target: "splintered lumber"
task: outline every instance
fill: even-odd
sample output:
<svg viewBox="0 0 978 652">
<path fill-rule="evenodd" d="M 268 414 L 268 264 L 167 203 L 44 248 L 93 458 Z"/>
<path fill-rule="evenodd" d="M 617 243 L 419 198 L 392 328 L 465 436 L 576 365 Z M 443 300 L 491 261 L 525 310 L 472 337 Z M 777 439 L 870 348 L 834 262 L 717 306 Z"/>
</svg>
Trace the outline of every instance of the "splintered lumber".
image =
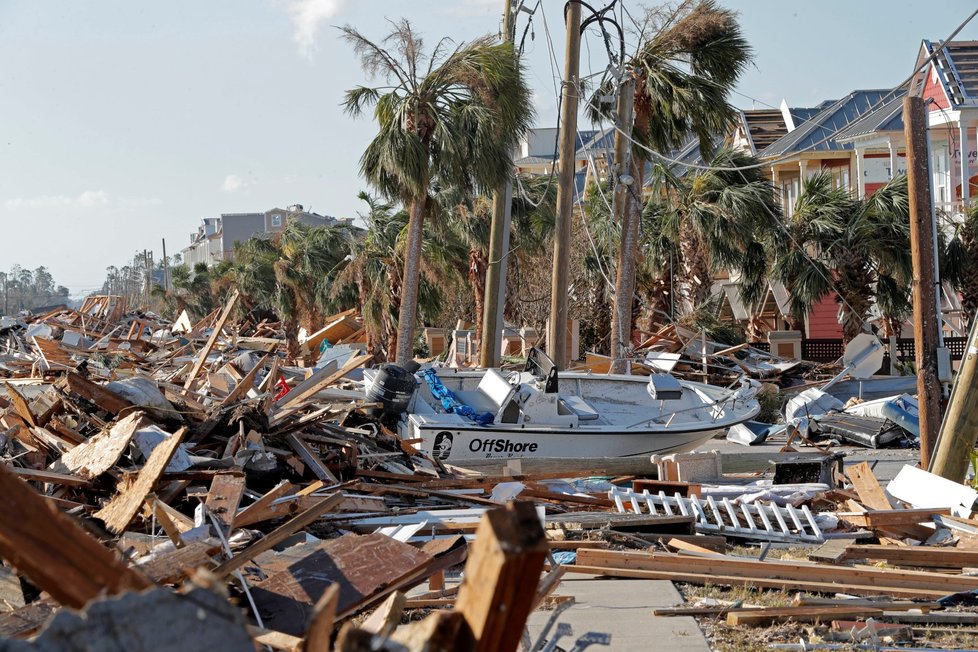
<svg viewBox="0 0 978 652">
<path fill-rule="evenodd" d="M 309 525 L 344 499 L 341 493 L 334 493 L 319 501 L 309 508 L 280 526 L 263 538 L 247 547 L 232 558 L 219 566 L 214 572 L 218 577 L 226 576 L 263 552 L 269 550 L 283 541 L 297 531 Z"/>
<path fill-rule="evenodd" d="M 76 372 L 68 372 L 63 379 L 64 387 L 71 392 L 94 404 L 99 408 L 113 415 L 118 415 L 127 408 L 133 407 L 132 403 L 118 394 L 85 378 Z"/>
<path fill-rule="evenodd" d="M 845 549 L 843 559 L 849 560 L 856 559 L 879 560 L 895 565 L 908 566 L 957 569 L 978 567 L 978 551 L 943 547 L 916 546 L 899 548 L 891 546 L 873 545 L 850 545 Z"/>
<path fill-rule="evenodd" d="M 240 528 L 269 519 L 285 515 L 287 511 L 281 513 L 274 509 L 273 503 L 280 498 L 290 494 L 294 487 L 289 481 L 283 481 L 253 503 L 240 510 L 235 517 L 234 521 Z"/>
<path fill-rule="evenodd" d="M 115 534 L 123 532 L 132 520 L 162 474 L 179 446 L 188 429 L 184 427 L 156 446 L 139 472 L 134 482 L 118 494 L 104 507 L 94 515 L 104 521 L 108 530 Z"/>
<path fill-rule="evenodd" d="M 35 427 L 39 425 L 29 406 L 27 401 L 17 390 L 14 386 L 9 383 L 5 383 L 5 389 L 8 397 L 16 413 L 22 418 L 31 426 Z"/>
<path fill-rule="evenodd" d="M 336 539 L 295 545 L 270 557 L 264 556 L 258 562 L 269 577 L 252 585 L 251 594 L 262 613 L 264 626 L 297 636 L 304 633 L 316 602 L 331 585 L 338 585 L 337 618 L 346 618 L 381 600 L 393 591 L 402 590 L 402 583 L 413 578 L 419 584 L 434 562 L 432 556 L 411 546 L 378 533 L 367 535 L 345 535 Z"/>
<path fill-rule="evenodd" d="M 20 580 L 16 573 L 11 568 L 0 563 L 0 613 L 21 608 L 25 606 L 25 602 L 22 588 Z"/>
<path fill-rule="evenodd" d="M 220 404 L 219 408 L 224 408 L 229 406 L 244 396 L 253 387 L 257 375 L 267 361 L 268 355 L 262 357 L 252 368 L 235 386 Z"/>
<path fill-rule="evenodd" d="M 846 584 L 805 580 L 769 579 L 723 574 L 674 571 L 661 571 L 614 568 L 576 564 L 567 566 L 567 572 L 589 575 L 622 578 L 665 580 L 704 586 L 742 586 L 754 588 L 832 593 L 843 591 L 850 594 L 868 596 L 885 595 L 909 598 L 938 598 L 947 595 L 947 591 L 885 587 L 877 587 L 850 583 Z"/>
<path fill-rule="evenodd" d="M 142 574 L 128 567 L 111 552 L 91 537 L 72 519 L 59 511 L 24 482 L 0 465 L 0 494 L 3 498 L 3 516 L 0 520 L 0 557 L 8 561 L 42 590 L 47 592 L 61 604 L 79 609 L 102 593 L 116 594 L 121 592 L 148 588 L 151 584 Z"/>
<path fill-rule="evenodd" d="M 332 472 L 323 464 L 318 455 L 307 442 L 298 435 L 294 433 L 286 436 L 286 441 L 304 463 L 320 481 L 326 481 L 337 484 L 338 480 Z"/>
<path fill-rule="evenodd" d="M 330 649 L 332 633 L 334 628 L 339 595 L 339 584 L 333 584 L 325 591 L 316 603 L 313 609 L 305 639 L 304 648 L 305 652 L 318 652 Z"/>
<path fill-rule="evenodd" d="M 239 297 L 239 290 L 234 290 L 228 300 L 209 337 L 204 346 L 198 354 L 193 366 L 186 379 L 184 385 L 184 390 L 192 390 L 197 377 L 207 361 L 207 359 L 232 311 Z"/>
<path fill-rule="evenodd" d="M 300 383 L 274 404 L 276 409 L 282 409 L 312 397 L 318 392 L 339 380 L 355 369 L 372 360 L 373 356 L 368 354 L 351 357 L 341 369 L 329 373 L 328 368 L 322 369 Z"/>
<path fill-rule="evenodd" d="M 367 618 L 362 624 L 361 628 L 384 638 L 389 637 L 400 622 L 407 600 L 406 595 L 399 591 L 395 591 L 378 607 Z"/>
<path fill-rule="evenodd" d="M 734 576 L 754 580 L 784 580 L 801 584 L 808 581 L 825 585 L 839 584 L 877 587 L 879 593 L 886 593 L 890 588 L 949 592 L 972 590 L 975 586 L 975 579 L 921 571 L 842 567 L 822 564 L 781 561 L 759 561 L 727 557 L 698 557 L 668 553 L 613 551 L 596 549 L 582 549 L 577 552 L 577 563 L 583 566 L 673 572 L 680 574 L 684 572 L 706 575 Z M 834 591 L 845 591 L 841 587 Z"/>
<path fill-rule="evenodd" d="M 136 567 L 156 583 L 163 584 L 176 583 L 191 576 L 194 570 L 202 567 L 210 569 L 215 565 L 212 556 L 220 550 L 220 545 L 206 541 L 197 541 L 168 554 L 162 555 Z"/>
<path fill-rule="evenodd" d="M 83 478 L 92 479 L 113 468 L 118 462 L 123 453 L 127 450 L 133 437 L 137 431 L 151 423 L 142 412 L 135 412 L 118 421 L 110 430 L 101 432 L 66 453 L 50 467 L 55 472 L 76 474 Z"/>
<path fill-rule="evenodd" d="M 205 502 L 205 506 L 217 520 L 223 532 L 227 535 L 233 527 L 236 513 L 245 489 L 245 479 L 243 475 L 235 473 L 219 473 L 214 476 Z"/>
<path fill-rule="evenodd" d="M 887 611 L 898 611 L 919 610 L 926 613 L 932 610 L 938 610 L 943 608 L 939 601 L 912 601 L 902 600 L 898 601 L 881 599 L 827 598 L 818 598 L 797 594 L 793 601 L 794 606 L 827 606 L 831 605 L 838 606 L 867 606 Z"/>
<path fill-rule="evenodd" d="M 946 508 L 926 508 L 928 509 L 872 510 L 861 512 L 838 512 L 838 516 L 843 519 L 858 526 L 874 528 L 881 527 L 911 525 L 931 521 L 934 515 L 950 515 L 950 510 Z"/>
<path fill-rule="evenodd" d="M 548 552 L 546 537 L 533 503 L 516 502 L 487 511 L 480 522 L 464 573 L 456 608 L 465 618 L 476 640 L 476 650 L 483 651 L 513 652 L 517 649 L 526 619 L 532 607 L 543 564 Z"/>
<path fill-rule="evenodd" d="M 89 487 L 92 483 L 84 478 L 72 475 L 68 475 L 49 471 L 18 467 L 10 467 L 6 467 L 15 474 L 28 481 L 62 485 L 76 487 Z"/>
<path fill-rule="evenodd" d="M 872 510 L 892 510 L 893 508 L 883 489 L 876 478 L 867 462 L 862 462 L 846 468 L 846 473 L 857 493 L 861 502 Z"/>
<path fill-rule="evenodd" d="M 726 617 L 728 626 L 765 626 L 786 621 L 810 623 L 828 622 L 839 619 L 856 618 L 877 618 L 883 615 L 882 609 L 860 606 L 803 606 L 799 607 L 787 607 L 728 611 Z"/>
</svg>

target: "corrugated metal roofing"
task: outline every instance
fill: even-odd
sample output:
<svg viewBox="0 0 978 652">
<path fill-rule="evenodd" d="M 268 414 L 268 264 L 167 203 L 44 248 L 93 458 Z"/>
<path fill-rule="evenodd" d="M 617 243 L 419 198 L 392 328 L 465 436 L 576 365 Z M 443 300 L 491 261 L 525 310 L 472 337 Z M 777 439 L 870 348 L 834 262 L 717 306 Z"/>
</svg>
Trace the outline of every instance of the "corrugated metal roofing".
<svg viewBox="0 0 978 652">
<path fill-rule="evenodd" d="M 873 133 L 891 131 L 903 131 L 904 127 L 902 106 L 905 90 L 901 89 L 895 93 L 895 97 L 887 102 L 877 109 L 865 115 L 837 133 L 835 139 L 839 141 L 851 140 L 856 137 Z"/>
<path fill-rule="evenodd" d="M 935 63 L 940 67 L 945 76 L 946 81 L 945 85 L 954 104 L 959 104 L 972 100 L 978 99 L 978 41 L 951 41 L 935 59 Z M 925 42 L 930 54 L 938 47 L 938 43 Z"/>
<path fill-rule="evenodd" d="M 807 121 L 797 125 L 795 129 L 766 148 L 758 154 L 764 159 L 804 151 L 826 151 L 850 149 L 852 145 L 837 143 L 831 136 L 854 122 L 867 113 L 875 109 L 890 92 L 890 89 L 856 90 L 826 108 Z"/>
</svg>

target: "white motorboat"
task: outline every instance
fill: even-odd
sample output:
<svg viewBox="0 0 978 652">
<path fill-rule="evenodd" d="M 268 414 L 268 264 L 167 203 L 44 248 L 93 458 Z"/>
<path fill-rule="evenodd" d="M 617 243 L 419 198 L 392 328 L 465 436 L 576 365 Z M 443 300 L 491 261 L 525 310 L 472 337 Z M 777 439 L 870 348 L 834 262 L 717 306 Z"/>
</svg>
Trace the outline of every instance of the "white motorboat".
<svg viewBox="0 0 978 652">
<path fill-rule="evenodd" d="M 452 463 L 475 459 L 624 457 L 690 451 L 733 425 L 752 419 L 761 409 L 755 399 L 756 385 L 748 381 L 732 389 L 681 380 L 665 373 L 650 376 L 610 375 L 562 371 L 559 375 L 548 358 L 538 351 L 528 362 L 526 371 L 510 372 L 493 369 L 461 370 L 436 366 L 417 373 L 418 386 L 409 399 L 402 391 L 403 405 L 395 410 L 399 437 L 420 443 L 421 450 L 440 460 Z M 364 371 L 369 396 L 380 370 Z"/>
</svg>

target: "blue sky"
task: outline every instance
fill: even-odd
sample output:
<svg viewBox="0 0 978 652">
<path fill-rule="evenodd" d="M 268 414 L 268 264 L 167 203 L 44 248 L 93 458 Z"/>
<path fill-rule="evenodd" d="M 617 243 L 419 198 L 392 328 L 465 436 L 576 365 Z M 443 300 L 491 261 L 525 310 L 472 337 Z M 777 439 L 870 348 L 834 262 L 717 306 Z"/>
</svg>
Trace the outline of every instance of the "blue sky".
<svg viewBox="0 0 978 652">
<path fill-rule="evenodd" d="M 122 265 L 136 250 L 153 249 L 159 257 L 162 237 L 171 253 L 185 246 L 202 217 L 301 203 L 320 213 L 351 217 L 361 208 L 355 194 L 366 186 L 358 177 L 358 158 L 373 131 L 369 120 L 348 118 L 339 106 L 345 90 L 366 80 L 334 26 L 350 23 L 374 38 L 385 34 L 390 19 L 408 16 L 431 43 L 445 34 L 460 41 L 498 30 L 502 0 L 174 0 L 152 3 L 121 0 L 0 0 L 0 267 L 48 265 L 58 281 L 77 292 L 100 286 L 107 265 Z M 735 9 L 755 50 L 754 67 L 744 76 L 732 101 L 742 108 L 779 103 L 783 96 L 794 106 L 812 105 L 857 88 L 891 87 L 910 73 L 921 38 L 942 39 L 974 8 L 966 1 L 826 0 L 814 3 L 761 0 L 729 0 L 723 4 Z M 555 122 L 554 73 L 542 18 L 538 12 L 525 53 L 541 127 Z M 563 61 L 562 2 L 543 1 L 558 63 Z M 606 59 L 594 33 L 585 42 L 582 72 L 601 71 Z M 978 39 L 978 20 L 957 38 Z M 636 17 L 642 5 L 623 0 Z"/>
</svg>

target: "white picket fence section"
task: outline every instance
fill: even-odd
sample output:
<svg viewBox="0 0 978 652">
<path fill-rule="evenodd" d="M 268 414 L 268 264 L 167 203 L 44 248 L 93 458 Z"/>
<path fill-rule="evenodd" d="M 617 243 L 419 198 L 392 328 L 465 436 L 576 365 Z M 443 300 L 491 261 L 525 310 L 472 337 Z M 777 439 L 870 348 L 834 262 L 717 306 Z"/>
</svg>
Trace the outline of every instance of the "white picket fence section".
<svg viewBox="0 0 978 652">
<path fill-rule="evenodd" d="M 734 504 L 728 498 L 716 499 L 709 495 L 703 500 L 695 496 L 687 498 L 677 494 L 668 497 L 663 490 L 654 495 L 647 490 L 640 493 L 627 489 L 616 488 L 609 491 L 609 498 L 614 501 L 619 512 L 648 513 L 652 515 L 679 515 L 695 517 L 695 529 L 701 533 L 725 535 L 764 541 L 799 543 L 823 543 L 825 538 L 808 506 L 796 507 L 759 504 Z"/>
</svg>

